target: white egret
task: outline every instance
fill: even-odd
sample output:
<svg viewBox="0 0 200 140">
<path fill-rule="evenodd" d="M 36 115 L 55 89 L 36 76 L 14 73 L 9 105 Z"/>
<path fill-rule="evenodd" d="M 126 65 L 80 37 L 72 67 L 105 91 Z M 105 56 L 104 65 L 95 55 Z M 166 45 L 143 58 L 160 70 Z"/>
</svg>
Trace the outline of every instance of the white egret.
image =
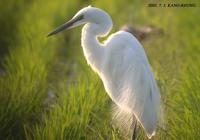
<svg viewBox="0 0 200 140">
<path fill-rule="evenodd" d="M 149 139 L 155 134 L 156 128 L 158 121 L 158 115 L 160 108 L 160 97 L 158 88 L 156 82 L 154 78 L 147 58 L 142 46 L 136 38 L 131 34 L 127 32 L 123 31 L 119 31 L 109 36 L 107 40 L 103 43 L 98 42 L 98 37 L 102 37 L 108 34 L 112 27 L 112 21 L 110 16 L 104 11 L 98 8 L 93 7 L 89 6 L 82 9 L 69 21 L 60 26 L 47 35 L 49 36 L 53 35 L 63 30 L 75 27 L 80 25 L 85 24 L 82 30 L 81 40 L 81 44 L 83 49 L 84 55 L 88 63 L 92 68 L 99 76 L 103 82 L 106 91 L 112 100 L 116 104 L 117 108 L 115 110 L 114 117 L 117 118 L 119 123 L 127 128 L 130 128 L 133 122 L 138 122 L 142 126 L 146 133 Z M 132 139 L 135 139 L 135 134 L 136 124 L 133 132 Z"/>
</svg>

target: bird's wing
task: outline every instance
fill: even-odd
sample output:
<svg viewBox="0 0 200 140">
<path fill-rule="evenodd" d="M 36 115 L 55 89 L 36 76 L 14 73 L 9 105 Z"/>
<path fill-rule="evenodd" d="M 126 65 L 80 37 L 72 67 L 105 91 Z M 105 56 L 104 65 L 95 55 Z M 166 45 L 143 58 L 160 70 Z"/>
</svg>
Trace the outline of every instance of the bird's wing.
<svg viewBox="0 0 200 140">
<path fill-rule="evenodd" d="M 160 100 L 159 93 L 156 82 L 153 77 L 150 66 L 144 51 L 142 47 L 135 37 L 130 34 L 126 32 L 121 31 L 112 35 L 105 43 L 106 54 L 104 60 L 102 67 L 100 76 L 104 84 L 105 89 L 110 96 L 113 101 L 118 105 L 121 110 L 126 112 L 133 116 L 133 114 L 143 127 L 147 133 L 150 138 L 155 131 L 157 122 L 157 115 L 159 108 L 160 104 Z"/>
</svg>

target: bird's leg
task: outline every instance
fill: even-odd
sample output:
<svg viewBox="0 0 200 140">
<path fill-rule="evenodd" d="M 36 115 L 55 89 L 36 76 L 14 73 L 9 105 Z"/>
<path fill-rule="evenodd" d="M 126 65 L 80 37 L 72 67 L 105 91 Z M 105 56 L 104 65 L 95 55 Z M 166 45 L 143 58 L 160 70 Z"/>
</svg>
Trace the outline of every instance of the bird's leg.
<svg viewBox="0 0 200 140">
<path fill-rule="evenodd" d="M 131 140 L 136 140 L 136 134 L 137 124 L 137 120 L 136 120 L 134 121 L 133 122 L 134 127 L 133 134 Z"/>
</svg>

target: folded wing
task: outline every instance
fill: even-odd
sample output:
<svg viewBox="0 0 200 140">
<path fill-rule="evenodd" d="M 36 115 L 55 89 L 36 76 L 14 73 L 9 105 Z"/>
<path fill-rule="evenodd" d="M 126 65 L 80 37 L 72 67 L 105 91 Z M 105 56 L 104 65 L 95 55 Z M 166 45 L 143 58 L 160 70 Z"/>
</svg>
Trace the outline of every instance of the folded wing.
<svg viewBox="0 0 200 140">
<path fill-rule="evenodd" d="M 146 132 L 150 138 L 155 132 L 158 119 L 158 114 L 160 106 L 160 100 L 159 91 L 155 80 L 152 74 L 150 66 L 144 51 L 142 47 L 135 37 L 130 34 L 126 32 L 121 31 L 112 35 L 105 43 L 106 54 L 103 62 L 101 71 L 100 76 L 104 84 L 105 88 L 107 92 L 111 98 L 117 105 L 119 109 L 117 113 L 119 118 L 123 121 L 123 113 L 129 114 L 128 117 L 133 118 L 133 114 L 134 115 Z"/>
</svg>

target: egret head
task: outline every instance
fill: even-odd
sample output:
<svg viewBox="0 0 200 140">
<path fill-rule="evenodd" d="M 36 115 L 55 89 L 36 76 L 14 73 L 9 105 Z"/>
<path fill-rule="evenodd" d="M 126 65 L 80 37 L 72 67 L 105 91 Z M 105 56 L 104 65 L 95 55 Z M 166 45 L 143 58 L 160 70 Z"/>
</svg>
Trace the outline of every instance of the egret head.
<svg viewBox="0 0 200 140">
<path fill-rule="evenodd" d="M 104 35 L 108 33 L 110 30 L 112 26 L 112 21 L 109 15 L 104 11 L 98 8 L 93 7 L 90 6 L 86 7 L 77 12 L 73 18 L 67 22 L 62 25 L 58 27 L 47 35 L 50 36 L 58 33 L 66 29 L 68 29 L 76 27 L 83 24 L 92 24 L 94 29 L 95 28 L 96 28 L 95 32 L 96 31 L 100 34 Z"/>
</svg>

